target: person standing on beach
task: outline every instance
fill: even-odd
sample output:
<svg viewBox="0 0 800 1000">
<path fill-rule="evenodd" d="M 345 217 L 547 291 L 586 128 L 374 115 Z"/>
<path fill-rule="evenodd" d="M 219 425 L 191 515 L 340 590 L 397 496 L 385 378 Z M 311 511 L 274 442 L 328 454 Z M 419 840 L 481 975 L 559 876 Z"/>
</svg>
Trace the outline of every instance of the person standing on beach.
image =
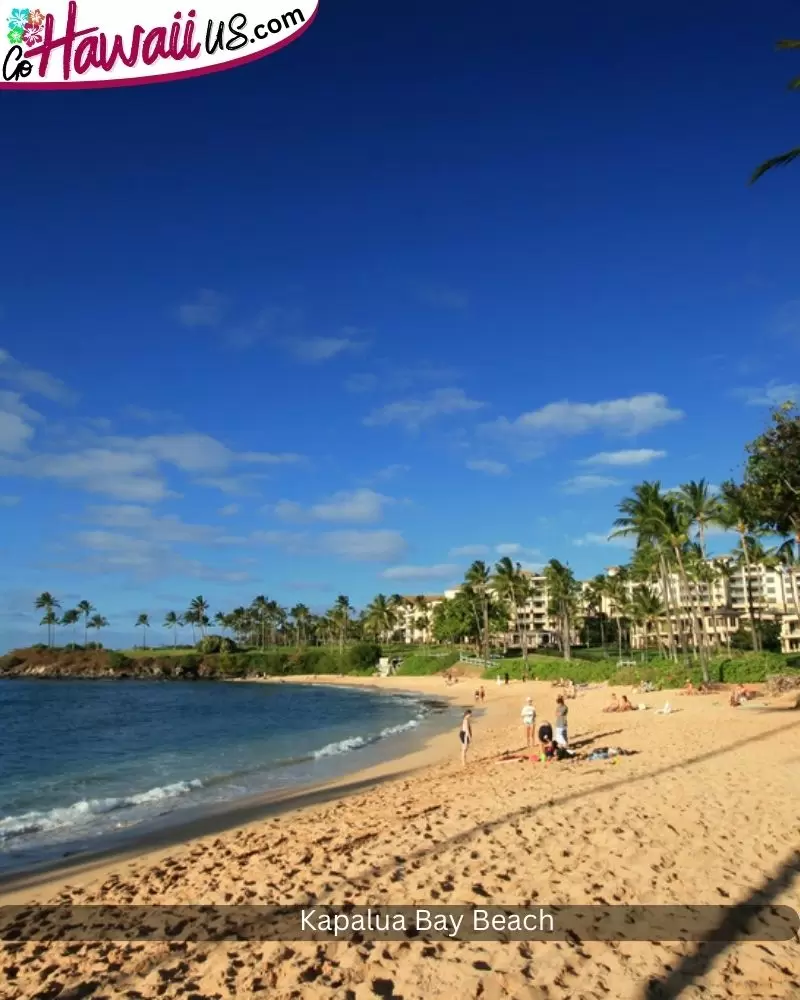
<svg viewBox="0 0 800 1000">
<path fill-rule="evenodd" d="M 532 748 L 534 744 L 534 731 L 536 715 L 535 709 L 532 703 L 532 699 L 528 697 L 522 709 L 522 721 L 525 728 L 526 744 L 528 748 Z"/>
<path fill-rule="evenodd" d="M 461 725 L 460 734 L 460 739 L 462 746 L 461 755 L 462 765 L 466 764 L 467 753 L 472 741 L 471 716 L 472 714 L 471 709 L 467 709 L 464 714 Z"/>
<path fill-rule="evenodd" d="M 555 727 L 555 741 L 560 745 L 566 748 L 568 745 L 567 722 L 568 709 L 563 696 L 559 695 L 557 698 Z"/>
</svg>

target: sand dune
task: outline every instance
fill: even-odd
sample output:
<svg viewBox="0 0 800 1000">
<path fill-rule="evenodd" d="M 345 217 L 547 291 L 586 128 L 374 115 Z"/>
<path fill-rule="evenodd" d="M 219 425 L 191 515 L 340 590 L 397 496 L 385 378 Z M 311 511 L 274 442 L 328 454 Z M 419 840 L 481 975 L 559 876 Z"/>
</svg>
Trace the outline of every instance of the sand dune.
<svg viewBox="0 0 800 1000">
<path fill-rule="evenodd" d="M 570 704 L 570 738 L 584 747 L 615 745 L 638 752 L 612 761 L 549 763 L 499 760 L 502 752 L 521 748 L 519 714 L 525 694 L 533 694 L 540 720 L 553 714 L 555 691 L 547 684 L 488 686 L 484 717 L 476 719 L 474 756 L 462 770 L 455 732 L 436 739 L 423 753 L 394 765 L 406 775 L 347 798 L 280 815 L 211 838 L 7 892 L 0 902 L 317 903 L 399 904 L 734 903 L 767 900 L 800 908 L 799 715 L 774 702 L 769 709 L 730 709 L 724 696 L 669 697 L 677 713 L 655 715 L 665 695 L 636 696 L 651 710 L 618 715 L 602 714 L 606 690 L 585 692 Z M 364 1000 L 375 997 L 541 998 L 753 997 L 798 998 L 800 991 L 797 941 L 724 945 L 576 942 L 414 942 L 33 944 L 2 945 L 1 998 L 239 998 Z M 440 679 L 381 680 L 383 686 L 445 694 L 469 704 L 474 685 L 467 681 L 447 690 Z M 409 763 L 426 765 L 408 776 Z"/>
</svg>

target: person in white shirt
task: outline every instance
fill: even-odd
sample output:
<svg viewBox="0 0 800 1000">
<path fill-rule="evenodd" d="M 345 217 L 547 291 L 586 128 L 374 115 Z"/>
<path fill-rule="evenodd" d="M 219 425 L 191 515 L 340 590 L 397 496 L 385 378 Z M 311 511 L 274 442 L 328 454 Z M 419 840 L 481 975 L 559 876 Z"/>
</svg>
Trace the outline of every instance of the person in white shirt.
<svg viewBox="0 0 800 1000">
<path fill-rule="evenodd" d="M 535 709 L 532 703 L 532 699 L 528 697 L 522 709 L 521 715 L 523 724 L 525 728 L 526 740 L 526 744 L 528 748 L 532 748 L 534 744 L 534 731 L 536 715 Z"/>
</svg>

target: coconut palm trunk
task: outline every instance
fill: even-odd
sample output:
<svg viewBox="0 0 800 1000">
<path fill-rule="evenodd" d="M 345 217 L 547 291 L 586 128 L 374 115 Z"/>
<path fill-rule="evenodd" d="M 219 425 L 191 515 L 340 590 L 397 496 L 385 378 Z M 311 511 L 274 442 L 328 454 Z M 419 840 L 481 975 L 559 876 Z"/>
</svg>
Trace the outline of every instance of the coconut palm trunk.
<svg viewBox="0 0 800 1000">
<path fill-rule="evenodd" d="M 677 650 L 672 618 L 672 609 L 673 603 L 666 560 L 662 552 L 659 555 L 659 561 L 661 580 L 664 597 L 664 603 L 669 645 L 669 655 L 671 659 L 677 660 Z"/>
<path fill-rule="evenodd" d="M 753 603 L 751 571 L 752 564 L 746 532 L 741 525 L 739 531 L 745 566 L 746 580 L 746 591 L 748 615 L 751 626 L 752 641 L 753 651 L 758 652 L 761 648 L 760 636 L 757 629 Z"/>
<path fill-rule="evenodd" d="M 679 544 L 672 547 L 676 557 L 683 586 L 686 590 L 691 616 L 691 627 L 693 643 L 699 656 L 704 682 L 708 683 L 710 679 L 708 664 L 707 651 L 702 643 L 699 623 L 701 616 L 698 610 L 695 598 L 689 585 L 689 581 Z"/>
</svg>

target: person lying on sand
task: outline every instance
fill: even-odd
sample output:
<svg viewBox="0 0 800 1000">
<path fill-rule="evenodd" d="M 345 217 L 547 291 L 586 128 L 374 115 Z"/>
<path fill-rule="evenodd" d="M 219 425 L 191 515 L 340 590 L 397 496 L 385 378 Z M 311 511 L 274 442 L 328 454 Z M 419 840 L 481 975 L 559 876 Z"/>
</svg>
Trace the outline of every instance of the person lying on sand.
<svg viewBox="0 0 800 1000">
<path fill-rule="evenodd" d="M 730 705 L 733 707 L 738 707 L 744 702 L 746 702 L 757 696 L 756 692 L 747 690 L 741 683 L 731 692 L 730 701 Z"/>
<path fill-rule="evenodd" d="M 571 759 L 575 756 L 575 752 L 570 750 L 566 747 L 559 744 L 553 739 L 543 745 L 543 753 L 545 761 Z"/>
<path fill-rule="evenodd" d="M 637 710 L 636 706 L 635 706 L 628 700 L 627 696 L 623 695 L 617 711 L 624 712 Z"/>
<path fill-rule="evenodd" d="M 620 708 L 619 702 L 616 693 L 612 693 L 612 699 L 610 703 L 602 711 L 608 713 L 611 712 L 618 712 Z"/>
</svg>

